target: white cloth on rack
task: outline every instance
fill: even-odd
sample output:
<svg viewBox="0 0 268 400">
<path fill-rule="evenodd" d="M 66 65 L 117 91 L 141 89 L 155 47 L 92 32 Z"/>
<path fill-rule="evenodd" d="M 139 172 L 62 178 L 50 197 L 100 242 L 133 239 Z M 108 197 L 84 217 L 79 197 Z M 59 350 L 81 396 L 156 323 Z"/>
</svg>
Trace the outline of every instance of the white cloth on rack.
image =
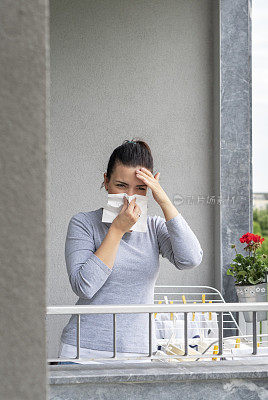
<svg viewBox="0 0 268 400">
<path fill-rule="evenodd" d="M 199 326 L 203 333 L 205 339 L 206 338 L 218 338 L 218 334 L 219 334 L 218 330 L 217 313 L 213 312 L 211 312 L 211 321 L 209 318 L 209 312 L 204 312 L 204 314 L 200 313 L 196 313 L 196 318 L 197 318 L 199 322 Z"/>
<path fill-rule="evenodd" d="M 155 323 L 156 337 L 159 339 L 169 339 L 174 332 L 175 339 L 184 339 L 184 313 L 173 313 L 173 320 L 171 320 L 170 315 L 172 313 L 157 313 L 155 319 Z M 196 311 L 194 320 L 192 320 L 193 313 L 187 313 L 188 327 L 188 338 L 193 338 L 197 336 L 202 336 L 202 333 L 204 338 L 218 338 L 218 333 L 217 314 L 212 312 L 211 315 L 212 320 L 209 320 L 209 313 L 207 312 L 203 314 L 199 312 L 198 314 Z"/>
<path fill-rule="evenodd" d="M 170 339 L 170 338 L 174 332 L 174 338 L 180 339 L 184 338 L 184 313 L 173 313 L 173 320 L 170 319 L 170 313 L 157 313 L 155 320 L 155 324 L 156 336 L 159 339 Z M 192 316 L 189 312 L 187 317 L 188 321 L 188 338 L 192 338 L 197 335 L 199 335 L 198 325 L 196 321 L 192 321 Z"/>
<path fill-rule="evenodd" d="M 252 348 L 252 344 L 250 345 L 242 343 L 240 343 L 240 348 L 232 348 L 231 350 L 231 354 L 230 356 L 226 356 L 226 360 L 250 360 L 251 362 L 255 359 L 257 363 L 268 363 L 268 348 L 266 347 L 258 347 L 257 350 L 257 355 L 252 354 L 253 350 Z M 238 357 L 242 355 L 249 355 L 248 356 Z M 262 355 L 259 358 L 258 355 Z M 267 355 L 267 357 L 264 356 Z"/>
</svg>

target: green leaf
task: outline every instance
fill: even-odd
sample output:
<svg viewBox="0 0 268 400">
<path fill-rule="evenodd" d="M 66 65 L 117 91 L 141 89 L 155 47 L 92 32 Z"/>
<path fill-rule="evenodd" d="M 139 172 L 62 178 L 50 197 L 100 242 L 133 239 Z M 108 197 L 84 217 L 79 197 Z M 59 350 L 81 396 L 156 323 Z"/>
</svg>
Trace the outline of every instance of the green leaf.
<svg viewBox="0 0 268 400">
<path fill-rule="evenodd" d="M 246 271 L 238 271 L 237 275 L 237 279 L 238 277 L 240 281 L 241 280 L 244 279 L 247 274 Z"/>
<path fill-rule="evenodd" d="M 229 275 L 230 275 L 234 276 L 234 272 L 233 271 L 230 267 L 228 270 L 227 268 L 226 274 Z"/>
</svg>

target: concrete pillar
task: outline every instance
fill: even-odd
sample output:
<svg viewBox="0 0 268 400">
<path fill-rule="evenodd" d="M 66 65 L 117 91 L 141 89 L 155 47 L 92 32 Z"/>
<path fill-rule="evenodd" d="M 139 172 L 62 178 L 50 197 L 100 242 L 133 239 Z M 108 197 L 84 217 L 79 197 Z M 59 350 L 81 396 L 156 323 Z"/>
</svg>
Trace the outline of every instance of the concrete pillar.
<svg viewBox="0 0 268 400">
<path fill-rule="evenodd" d="M 1 220 L 1 237 L 0 252 L 1 266 L 0 289 L 0 355 L 0 374 L 1 378 L 0 398 L 11 400 L 46 399 L 46 345 L 45 334 L 46 289 L 45 284 L 46 274 L 46 148 L 48 76 L 48 0 L 42 0 L 3 0 L 0 4 L 0 35 L 1 57 L 0 69 L 1 157 L 1 184 L 0 188 Z"/>
<path fill-rule="evenodd" d="M 252 79 L 251 42 L 251 0 L 222 0 L 220 4 L 220 73 L 221 77 L 220 84 L 220 146 L 219 153 L 220 167 L 219 171 L 220 177 L 220 192 L 223 202 L 220 207 L 219 224 L 222 285 L 222 292 L 226 302 L 236 302 L 237 298 L 235 290 L 233 277 L 225 275 L 235 255 L 234 249 L 231 249 L 231 244 L 235 243 L 240 250 L 243 250 L 238 238 L 248 231 L 252 231 L 252 122 L 251 117 L 252 113 L 251 84 Z M 224 335 L 236 333 L 226 331 Z"/>
</svg>

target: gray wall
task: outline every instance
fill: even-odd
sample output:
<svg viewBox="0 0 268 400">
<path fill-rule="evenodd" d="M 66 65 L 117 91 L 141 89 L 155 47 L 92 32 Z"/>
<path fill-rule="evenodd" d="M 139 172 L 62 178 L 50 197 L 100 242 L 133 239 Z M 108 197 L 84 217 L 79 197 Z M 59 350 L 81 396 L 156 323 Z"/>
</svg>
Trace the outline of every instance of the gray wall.
<svg viewBox="0 0 268 400">
<path fill-rule="evenodd" d="M 70 286 L 64 261 L 64 245 L 69 218 L 77 212 L 98 209 L 106 200 L 107 192 L 100 187 L 110 154 L 125 139 L 130 139 L 134 136 L 141 137 L 148 142 L 154 155 L 155 171 L 161 171 L 160 183 L 196 234 L 204 251 L 204 257 L 200 266 L 192 271 L 179 271 L 167 260 L 160 257 L 161 267 L 157 284 L 192 285 L 210 285 L 218 287 L 219 282 L 215 282 L 214 225 L 215 205 L 206 204 L 207 196 L 215 195 L 217 180 L 213 172 L 214 158 L 213 152 L 214 136 L 218 134 L 213 107 L 215 72 L 217 42 L 213 30 L 218 28 L 217 20 L 214 27 L 212 0 L 136 1 L 72 1 L 53 0 L 50 5 L 51 119 L 49 146 L 49 235 L 48 250 L 49 264 L 47 278 L 47 305 L 74 304 L 77 299 Z M 69 317 L 50 317 L 47 322 L 48 357 L 56 357 L 60 332 Z M 163 215 L 162 211 L 149 192 L 149 215 Z M 193 196 L 194 204 L 187 204 L 187 196 Z M 199 196 L 205 197 L 205 204 L 197 202 Z M 180 195 L 184 199 L 180 205 L 176 201 Z"/>
<path fill-rule="evenodd" d="M 1 174 L 0 197 L 0 223 L 1 231 L 0 254 L 1 265 L 0 286 L 0 380 L 0 400 L 37 400 L 46 399 L 46 352 L 45 329 L 46 295 L 45 279 L 46 255 L 46 130 L 47 126 L 46 121 L 46 95 L 49 70 L 48 57 L 48 4 L 46 0 L 32 0 L 22 1 L 13 0 L 0 2 L 0 50 L 1 54 L 0 73 L 0 109 L 1 131 L 0 162 Z"/>
</svg>

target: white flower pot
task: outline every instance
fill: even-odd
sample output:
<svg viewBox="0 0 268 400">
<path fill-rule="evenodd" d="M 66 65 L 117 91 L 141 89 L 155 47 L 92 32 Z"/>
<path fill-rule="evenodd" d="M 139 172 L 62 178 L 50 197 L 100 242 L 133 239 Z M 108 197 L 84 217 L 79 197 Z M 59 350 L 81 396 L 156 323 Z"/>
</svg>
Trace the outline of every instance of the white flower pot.
<svg viewBox="0 0 268 400">
<path fill-rule="evenodd" d="M 236 291 L 239 301 L 240 302 L 266 302 L 267 300 L 267 282 L 266 282 L 254 285 L 235 285 Z M 262 321 L 267 320 L 267 312 L 265 311 L 258 311 L 257 314 L 257 321 Z M 243 313 L 246 322 L 253 322 L 253 312 L 251 311 L 244 311 Z"/>
</svg>

